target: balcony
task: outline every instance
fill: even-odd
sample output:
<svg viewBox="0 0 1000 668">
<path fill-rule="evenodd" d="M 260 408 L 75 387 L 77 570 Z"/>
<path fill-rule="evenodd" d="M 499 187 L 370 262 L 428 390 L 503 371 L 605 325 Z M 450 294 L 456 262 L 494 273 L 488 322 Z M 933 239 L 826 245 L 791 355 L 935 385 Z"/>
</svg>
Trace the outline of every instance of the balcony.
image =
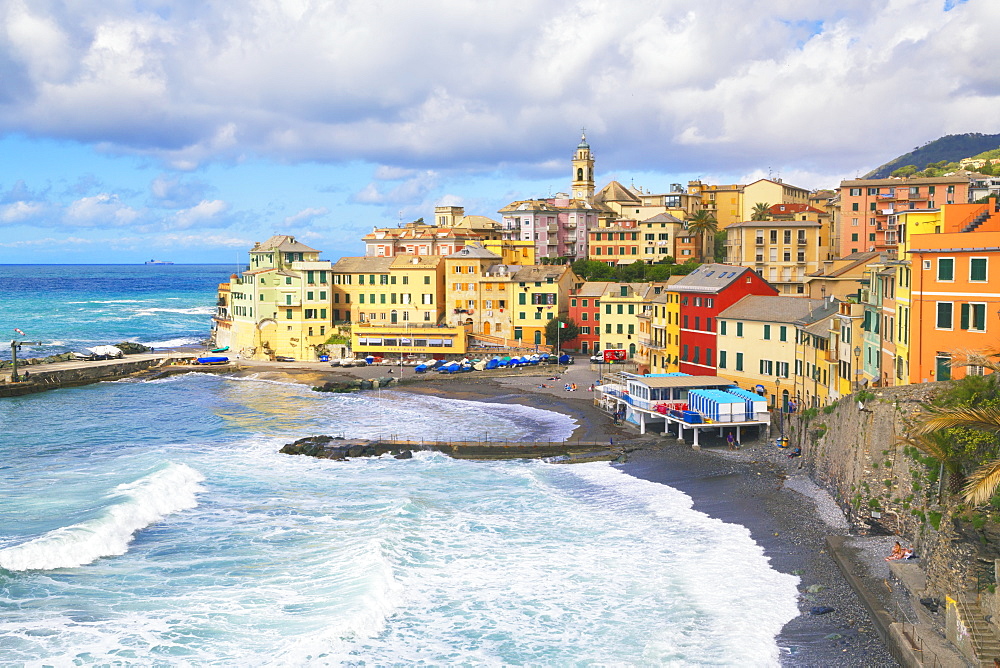
<svg viewBox="0 0 1000 668">
<path fill-rule="evenodd" d="M 547 240 L 546 244 L 549 246 L 557 246 L 558 244 L 558 239 L 554 238 L 551 238 Z"/>
<path fill-rule="evenodd" d="M 574 229 L 578 226 L 577 225 L 576 223 L 571 221 L 572 222 L 565 223 L 564 226 L 567 229 Z"/>
<path fill-rule="evenodd" d="M 546 229 L 550 233 L 557 233 L 560 227 L 556 224 L 548 224 Z"/>
</svg>

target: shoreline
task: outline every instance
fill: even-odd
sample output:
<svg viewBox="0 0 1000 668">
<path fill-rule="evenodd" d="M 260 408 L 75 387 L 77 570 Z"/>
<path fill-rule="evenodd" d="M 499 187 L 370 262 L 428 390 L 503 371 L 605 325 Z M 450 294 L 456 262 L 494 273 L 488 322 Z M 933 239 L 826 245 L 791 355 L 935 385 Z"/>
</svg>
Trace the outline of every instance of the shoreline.
<svg viewBox="0 0 1000 668">
<path fill-rule="evenodd" d="M 394 392 L 432 395 L 480 402 L 521 404 L 565 414 L 578 423 L 570 439 L 610 443 L 627 449 L 628 462 L 616 466 L 630 476 L 670 486 L 692 497 L 694 509 L 725 522 L 745 527 L 775 570 L 800 577 L 798 605 L 800 615 L 787 623 L 777 637 L 782 666 L 889 666 L 897 664 L 882 641 L 869 614 L 827 550 L 826 536 L 847 534 L 847 524 L 832 498 L 796 469 L 782 451 L 761 442 L 746 442 L 739 452 L 730 452 L 716 436 L 706 438 L 701 451 L 657 435 L 640 436 L 627 426 L 617 427 L 593 404 L 592 395 L 586 390 L 595 375 L 587 364 L 559 367 L 533 368 L 500 376 L 479 374 L 415 376 L 404 366 L 402 383 L 390 386 Z M 310 386 L 345 376 L 366 378 L 386 375 L 389 367 L 341 369 L 283 366 L 278 363 L 251 363 L 236 373 L 241 376 L 279 377 Z M 825 606 L 835 609 L 826 615 L 809 615 L 810 607 Z M 562 390 L 563 382 L 576 382 L 579 389 L 572 393 Z"/>
</svg>

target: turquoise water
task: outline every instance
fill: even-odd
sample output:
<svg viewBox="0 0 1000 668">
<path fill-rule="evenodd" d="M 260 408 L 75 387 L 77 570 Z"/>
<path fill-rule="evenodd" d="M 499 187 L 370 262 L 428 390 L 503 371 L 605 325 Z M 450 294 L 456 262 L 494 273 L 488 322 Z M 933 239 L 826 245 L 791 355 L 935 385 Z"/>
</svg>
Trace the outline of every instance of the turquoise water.
<svg viewBox="0 0 1000 668">
<path fill-rule="evenodd" d="M 206 339 L 210 330 L 210 318 L 215 313 L 216 289 L 220 282 L 227 281 L 235 267 L 228 265 L 5 265 L 0 273 L 0 339 L 0 359 L 10 359 L 9 341 L 17 327 L 25 332 L 24 340 L 42 343 L 23 346 L 21 355 L 39 357 L 72 350 L 81 351 L 88 346 L 112 344 L 128 340 L 159 347 L 172 347 L 193 344 Z"/>
<path fill-rule="evenodd" d="M 452 438 L 565 438 L 576 425 L 569 417 L 528 407 L 467 402 L 398 392 L 330 396 L 293 384 L 192 374 L 151 382 L 118 381 L 0 401 L 0 664 L 57 665 L 567 665 L 770 665 L 779 661 L 774 636 L 796 612 L 796 577 L 774 572 L 746 529 L 695 513 L 687 496 L 666 486 L 630 478 L 606 463 L 562 466 L 534 462 L 469 462 L 425 452 L 408 461 L 385 458 L 337 462 L 278 454 L 281 444 L 320 432 L 351 437 Z M 153 310 L 180 295 L 173 287 L 141 296 Z M 176 329 L 162 332 L 140 319 L 147 338 L 166 340 Z M 200 304 L 214 301 L 214 286 L 206 280 Z M 56 336 L 70 336 L 55 323 L 45 323 Z M 188 308 L 199 308 L 193 288 Z"/>
</svg>

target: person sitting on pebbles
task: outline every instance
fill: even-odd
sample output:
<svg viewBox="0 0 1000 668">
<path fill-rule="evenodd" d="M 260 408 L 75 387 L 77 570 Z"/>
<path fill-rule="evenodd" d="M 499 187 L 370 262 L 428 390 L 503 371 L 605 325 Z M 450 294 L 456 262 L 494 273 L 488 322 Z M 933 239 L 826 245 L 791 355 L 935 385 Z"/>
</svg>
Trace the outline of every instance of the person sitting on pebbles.
<svg viewBox="0 0 1000 668">
<path fill-rule="evenodd" d="M 913 556 L 913 548 L 903 548 L 898 540 L 893 547 L 889 556 L 884 559 L 888 561 L 908 559 Z"/>
</svg>

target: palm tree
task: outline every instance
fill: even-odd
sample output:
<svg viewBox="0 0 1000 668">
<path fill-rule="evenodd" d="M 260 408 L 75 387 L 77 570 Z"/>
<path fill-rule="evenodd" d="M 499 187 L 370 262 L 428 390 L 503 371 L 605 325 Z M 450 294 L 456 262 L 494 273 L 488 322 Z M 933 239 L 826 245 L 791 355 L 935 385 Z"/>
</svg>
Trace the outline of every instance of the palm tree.
<svg viewBox="0 0 1000 668">
<path fill-rule="evenodd" d="M 952 408 L 941 408 L 930 411 L 914 432 L 915 441 L 922 441 L 932 436 L 936 442 L 946 429 L 963 428 L 985 432 L 1000 436 L 1000 406 L 960 406 Z M 969 475 L 962 491 L 963 498 L 966 502 L 976 505 L 984 504 L 991 499 L 1000 483 L 1000 456 L 981 465 Z M 1000 362 L 993 358 L 1000 358 L 1000 349 L 995 348 L 983 352 L 971 351 L 960 351 L 951 366 L 979 366 L 996 373 L 1000 373 Z M 946 460 L 913 441 L 914 445 L 943 462 Z"/>
<path fill-rule="evenodd" d="M 769 210 L 771 204 L 758 202 L 754 205 L 751 217 L 751 221 L 765 221 L 770 219 Z"/>
<path fill-rule="evenodd" d="M 706 240 L 709 234 L 713 236 L 718 230 L 718 223 L 716 219 L 710 211 L 701 208 L 685 221 L 687 230 L 701 236 L 702 241 L 701 245 L 702 249 L 703 261 L 710 261 L 710 252 L 714 252 L 714 242 L 711 249 Z"/>
</svg>

